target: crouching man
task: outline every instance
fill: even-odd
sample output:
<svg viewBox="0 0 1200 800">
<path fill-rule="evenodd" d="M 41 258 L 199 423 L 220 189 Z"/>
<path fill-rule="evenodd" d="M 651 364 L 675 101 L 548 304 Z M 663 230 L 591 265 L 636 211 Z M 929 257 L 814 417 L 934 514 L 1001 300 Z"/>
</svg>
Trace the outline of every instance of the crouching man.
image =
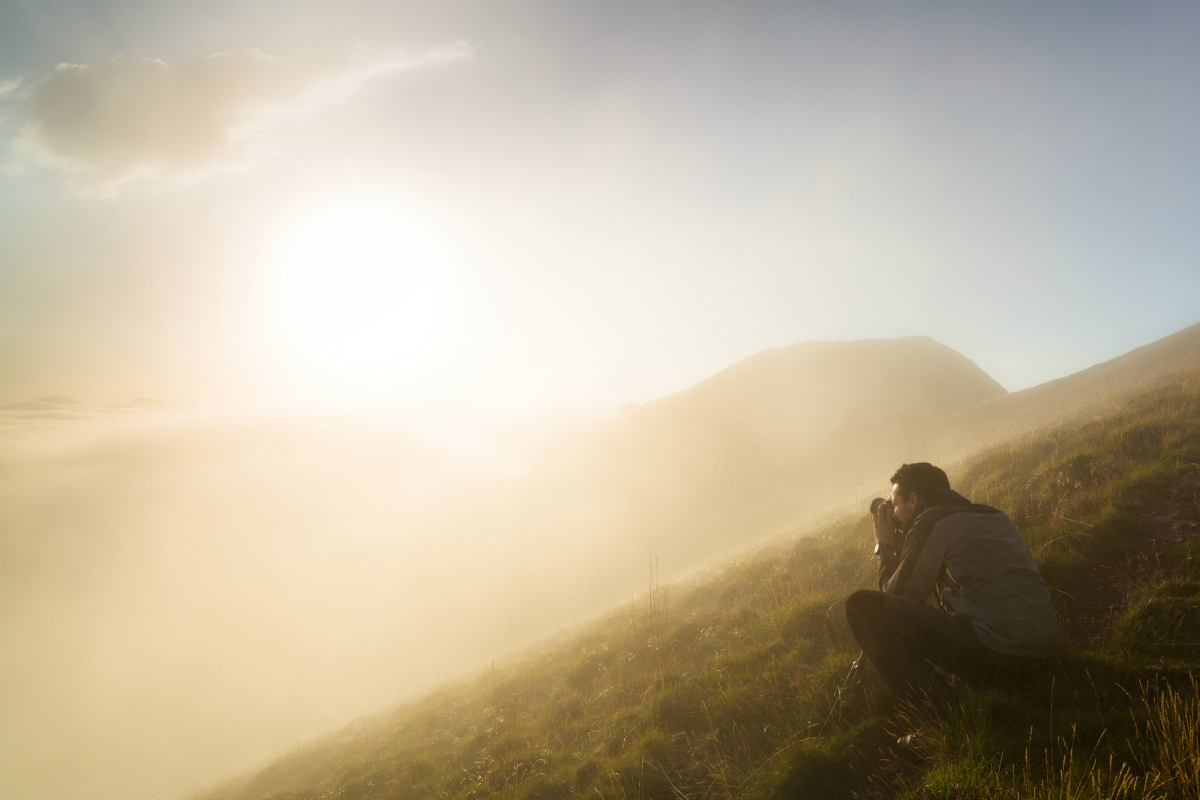
<svg viewBox="0 0 1200 800">
<path fill-rule="evenodd" d="M 946 680 L 939 676 L 933 665 L 972 681 L 989 680 L 1055 654 L 1064 644 L 1057 613 L 1041 574 L 1010 519 L 996 508 L 974 504 L 951 489 L 945 471 L 926 462 L 902 465 L 892 477 L 892 499 L 873 513 L 880 591 L 858 590 L 846 602 L 847 622 L 863 651 L 896 697 L 915 704 L 942 705 Z M 936 588 L 940 609 L 925 603 Z"/>
</svg>

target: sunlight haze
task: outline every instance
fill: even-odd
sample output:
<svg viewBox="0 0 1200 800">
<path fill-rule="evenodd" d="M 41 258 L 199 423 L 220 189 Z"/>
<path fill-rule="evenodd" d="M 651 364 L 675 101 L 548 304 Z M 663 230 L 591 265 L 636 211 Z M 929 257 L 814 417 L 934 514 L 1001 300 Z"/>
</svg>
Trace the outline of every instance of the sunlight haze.
<svg viewBox="0 0 1200 800">
<path fill-rule="evenodd" d="M 439 384 L 436 375 L 454 371 L 458 310 L 453 277 L 432 246 L 422 241 L 418 225 L 387 205 L 345 202 L 301 214 L 282 235 L 266 289 L 268 335 L 299 383 L 319 397 L 348 402 L 382 402 L 413 398 L 425 384 Z"/>
</svg>

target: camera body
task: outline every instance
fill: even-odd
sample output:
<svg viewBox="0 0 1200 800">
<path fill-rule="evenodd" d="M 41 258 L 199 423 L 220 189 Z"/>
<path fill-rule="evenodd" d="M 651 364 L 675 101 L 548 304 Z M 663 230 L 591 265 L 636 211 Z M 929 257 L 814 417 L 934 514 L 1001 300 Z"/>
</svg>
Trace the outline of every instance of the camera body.
<svg viewBox="0 0 1200 800">
<path fill-rule="evenodd" d="M 881 498 L 877 497 L 872 500 L 870 506 L 870 513 L 874 514 L 881 510 L 889 511 L 894 509 L 894 505 L 890 499 Z"/>
</svg>

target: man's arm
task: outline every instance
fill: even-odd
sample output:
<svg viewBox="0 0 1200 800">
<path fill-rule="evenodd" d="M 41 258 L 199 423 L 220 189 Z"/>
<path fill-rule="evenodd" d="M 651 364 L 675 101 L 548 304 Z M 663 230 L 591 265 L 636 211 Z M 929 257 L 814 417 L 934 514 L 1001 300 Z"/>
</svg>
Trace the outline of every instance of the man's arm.
<svg viewBox="0 0 1200 800">
<path fill-rule="evenodd" d="M 937 580 L 942 571 L 947 551 L 953 540 L 954 526 L 940 522 L 934 525 L 919 552 L 908 554 L 908 558 L 915 558 L 916 562 L 905 585 L 899 587 L 894 579 L 889 579 L 889 585 L 882 590 L 924 603 L 935 589 Z M 896 566 L 891 571 L 896 573 Z"/>
<path fill-rule="evenodd" d="M 881 551 L 877 552 L 878 560 L 878 582 L 880 590 L 886 592 L 890 592 L 889 586 L 894 576 L 899 565 L 899 556 L 893 551 L 886 552 Z"/>
<path fill-rule="evenodd" d="M 897 553 L 895 545 L 898 539 L 895 514 L 889 506 L 881 505 L 873 515 L 880 590 L 889 593 L 924 602 L 934 590 L 950 541 L 951 526 L 935 524 L 925 537 L 914 531 L 905 539 L 901 552 Z"/>
<path fill-rule="evenodd" d="M 878 558 L 879 588 L 883 591 L 888 591 L 887 585 L 891 580 L 899 564 L 900 558 L 895 546 L 897 538 L 894 514 L 890 504 L 882 504 L 873 514 L 875 546 L 875 553 Z"/>
</svg>

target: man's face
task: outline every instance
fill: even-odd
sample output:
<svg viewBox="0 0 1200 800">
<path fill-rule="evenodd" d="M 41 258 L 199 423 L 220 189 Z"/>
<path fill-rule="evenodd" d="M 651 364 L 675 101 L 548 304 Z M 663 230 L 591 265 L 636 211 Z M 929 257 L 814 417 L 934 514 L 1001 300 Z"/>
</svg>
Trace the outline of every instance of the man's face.
<svg viewBox="0 0 1200 800">
<path fill-rule="evenodd" d="M 901 523 L 906 524 L 914 517 L 917 511 L 918 501 L 917 495 L 912 492 L 908 493 L 907 498 L 903 495 L 898 484 L 893 484 L 891 498 L 894 508 L 894 513 L 896 517 Z"/>
</svg>

